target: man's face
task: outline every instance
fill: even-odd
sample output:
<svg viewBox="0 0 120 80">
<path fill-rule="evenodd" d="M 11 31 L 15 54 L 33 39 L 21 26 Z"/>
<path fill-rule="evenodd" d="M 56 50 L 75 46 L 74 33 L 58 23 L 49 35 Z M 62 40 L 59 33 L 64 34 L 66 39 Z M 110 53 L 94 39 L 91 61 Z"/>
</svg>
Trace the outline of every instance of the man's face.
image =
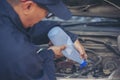
<svg viewBox="0 0 120 80">
<path fill-rule="evenodd" d="M 31 27 L 35 24 L 42 20 L 44 18 L 45 18 L 48 12 L 45 8 L 39 6 L 35 3 L 32 1 L 24 1 L 26 2 L 21 2 L 19 6 L 15 7 L 15 9 L 19 16 L 25 28 Z"/>
<path fill-rule="evenodd" d="M 36 4 L 35 3 L 33 7 L 32 5 L 32 10 L 31 10 L 29 15 L 27 16 L 28 26 L 31 27 L 35 24 L 42 20 L 42 19 L 46 17 L 47 13 L 48 13 L 46 9 L 40 7 Z"/>
</svg>

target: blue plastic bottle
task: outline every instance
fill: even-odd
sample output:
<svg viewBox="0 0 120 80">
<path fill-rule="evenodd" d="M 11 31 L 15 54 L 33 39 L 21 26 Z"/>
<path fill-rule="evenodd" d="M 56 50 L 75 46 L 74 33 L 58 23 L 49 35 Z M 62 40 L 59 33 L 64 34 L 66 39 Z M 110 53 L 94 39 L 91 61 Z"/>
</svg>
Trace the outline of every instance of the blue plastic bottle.
<svg viewBox="0 0 120 80">
<path fill-rule="evenodd" d="M 48 32 L 48 36 L 52 43 L 56 46 L 66 45 L 67 46 L 65 50 L 62 51 L 63 55 L 68 58 L 74 61 L 79 63 L 80 64 L 80 68 L 82 68 L 86 66 L 87 64 L 87 62 L 83 59 L 80 58 L 80 54 L 78 52 L 75 48 L 71 39 L 59 26 L 57 26 L 53 28 Z"/>
</svg>

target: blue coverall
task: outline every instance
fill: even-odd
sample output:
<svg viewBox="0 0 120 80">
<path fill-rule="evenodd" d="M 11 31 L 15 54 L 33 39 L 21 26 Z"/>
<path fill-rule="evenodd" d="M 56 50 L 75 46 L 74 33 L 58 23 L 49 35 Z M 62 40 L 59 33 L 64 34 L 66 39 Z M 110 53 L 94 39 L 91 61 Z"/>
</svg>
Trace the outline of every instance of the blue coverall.
<svg viewBox="0 0 120 80">
<path fill-rule="evenodd" d="M 35 45 L 37 45 L 44 44 L 49 42 L 49 40 L 47 36 L 48 31 L 53 27 L 57 25 L 58 25 L 58 23 L 49 21 L 42 21 L 38 23 L 31 28 L 27 29 L 24 29 L 19 17 L 13 9 L 6 1 L 7 0 L 0 0 L 0 80 L 56 80 L 54 62 L 54 54 L 52 50 L 49 50 L 45 49 L 41 51 L 38 54 L 37 51 L 41 48 Z M 74 42 L 77 38 L 77 36 L 71 33 L 66 31 L 67 33 L 72 39 Z"/>
</svg>

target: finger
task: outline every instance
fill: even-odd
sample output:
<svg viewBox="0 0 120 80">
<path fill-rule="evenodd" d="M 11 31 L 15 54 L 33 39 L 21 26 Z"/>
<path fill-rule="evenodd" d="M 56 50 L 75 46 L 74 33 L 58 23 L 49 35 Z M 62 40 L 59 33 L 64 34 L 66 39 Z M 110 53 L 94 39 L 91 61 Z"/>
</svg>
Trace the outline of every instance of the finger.
<svg viewBox="0 0 120 80">
<path fill-rule="evenodd" d="M 86 59 L 87 59 L 87 54 L 85 53 L 83 54 L 81 54 L 81 58 Z"/>
<path fill-rule="evenodd" d="M 63 50 L 67 47 L 64 45 L 59 47 L 62 49 L 60 50 Z"/>
<path fill-rule="evenodd" d="M 85 53 L 85 59 L 89 58 L 88 57 L 87 53 L 86 55 Z"/>
<path fill-rule="evenodd" d="M 55 56 L 57 56 L 62 57 L 63 55 L 61 52 L 60 53 Z"/>
<path fill-rule="evenodd" d="M 56 55 L 55 58 L 61 58 L 63 56 L 61 55 Z"/>
<path fill-rule="evenodd" d="M 84 59 L 84 54 L 80 54 L 80 57 Z"/>
<path fill-rule="evenodd" d="M 87 59 L 87 54 L 84 54 L 84 59 Z"/>
</svg>

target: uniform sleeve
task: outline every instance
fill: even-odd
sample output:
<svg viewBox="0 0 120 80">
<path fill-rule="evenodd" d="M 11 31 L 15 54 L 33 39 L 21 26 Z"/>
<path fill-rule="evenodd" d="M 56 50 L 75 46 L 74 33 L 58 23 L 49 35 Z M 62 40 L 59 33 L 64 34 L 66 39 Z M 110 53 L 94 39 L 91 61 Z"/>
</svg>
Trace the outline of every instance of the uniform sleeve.
<svg viewBox="0 0 120 80">
<path fill-rule="evenodd" d="M 42 21 L 38 23 L 28 30 L 28 34 L 30 35 L 31 39 L 31 40 L 33 43 L 38 45 L 43 44 L 47 44 L 49 41 L 47 34 L 50 29 L 55 26 L 60 25 L 56 22 L 50 21 Z"/>
<path fill-rule="evenodd" d="M 29 42 L 27 37 L 23 34 L 21 32 L 14 30 L 16 29 L 11 29 L 11 27 L 6 28 L 6 26 L 5 25 L 4 29 L 0 30 L 0 38 L 1 36 L 0 45 L 0 65 L 1 65 L 0 69 L 1 73 L 0 74 L 0 78 L 4 80 L 35 80 L 41 80 L 42 77 L 42 79 L 43 80 L 54 80 L 55 76 L 49 76 L 49 75 L 53 75 L 55 74 L 54 71 L 51 70 L 52 72 L 49 74 L 46 72 L 51 69 L 55 70 L 54 69 L 54 63 L 53 65 L 54 54 L 52 50 L 48 50 L 46 49 L 41 51 L 37 53 L 37 52 L 39 49 L 40 48 L 34 45 L 30 42 Z M 42 76 L 46 75 L 46 77 L 44 77 Z M 11 32 L 14 31 L 15 31 L 15 33 Z M 49 64 L 49 65 L 47 64 L 48 62 Z M 48 77 L 49 79 L 46 78 Z"/>
<path fill-rule="evenodd" d="M 62 27 L 61 28 L 68 34 L 66 35 L 70 35 L 69 36 L 73 42 L 73 43 L 78 39 L 78 35 L 75 34 L 71 32 L 66 30 Z"/>
<path fill-rule="evenodd" d="M 50 29 L 57 26 L 61 27 L 71 38 L 73 42 L 77 39 L 78 36 L 77 35 L 70 32 L 64 29 L 64 27 L 62 27 L 59 23 L 52 21 L 43 21 L 41 22 L 40 22 L 32 27 L 32 28 L 28 30 L 29 35 L 30 33 L 31 40 L 33 43 L 38 45 L 43 44 L 47 44 L 49 41 L 49 39 L 47 35 Z"/>
</svg>

